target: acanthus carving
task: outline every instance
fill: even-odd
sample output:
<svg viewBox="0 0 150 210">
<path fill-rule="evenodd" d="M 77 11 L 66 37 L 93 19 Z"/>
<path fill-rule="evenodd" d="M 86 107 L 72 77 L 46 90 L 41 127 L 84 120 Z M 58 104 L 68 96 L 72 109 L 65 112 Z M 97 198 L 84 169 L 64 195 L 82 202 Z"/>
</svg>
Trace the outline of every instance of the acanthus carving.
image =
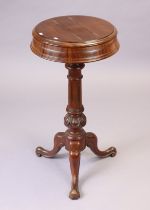
<svg viewBox="0 0 150 210">
<path fill-rule="evenodd" d="M 64 122 L 66 126 L 66 127 L 74 129 L 81 128 L 85 126 L 86 124 L 86 117 L 83 113 L 77 114 L 75 114 L 67 113 L 64 118 Z"/>
</svg>

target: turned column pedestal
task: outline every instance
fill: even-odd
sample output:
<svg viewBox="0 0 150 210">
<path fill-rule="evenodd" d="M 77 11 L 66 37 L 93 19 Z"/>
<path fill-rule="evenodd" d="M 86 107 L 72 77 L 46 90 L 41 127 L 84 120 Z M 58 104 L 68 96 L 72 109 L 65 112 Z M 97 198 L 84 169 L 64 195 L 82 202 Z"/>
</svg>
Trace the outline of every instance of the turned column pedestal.
<svg viewBox="0 0 150 210">
<path fill-rule="evenodd" d="M 64 118 L 64 124 L 68 129 L 64 132 L 58 132 L 54 138 L 54 146 L 52 150 L 47 150 L 41 147 L 36 147 L 36 155 L 48 158 L 54 157 L 59 152 L 62 147 L 65 147 L 69 154 L 70 167 L 72 176 L 71 190 L 68 196 L 72 199 L 78 199 L 80 196 L 78 185 L 79 177 L 80 154 L 85 148 L 87 146 L 99 157 L 103 158 L 111 156 L 112 157 L 116 155 L 116 148 L 111 147 L 104 151 L 99 150 L 97 146 L 97 138 L 95 134 L 91 132 L 86 132 L 83 128 L 86 124 L 86 117 L 84 114 L 84 108 L 82 102 L 82 75 L 81 71 L 85 65 L 84 63 L 103 59 L 112 55 L 118 50 L 119 46 L 116 36 L 117 34 L 115 27 L 108 22 L 98 18 L 83 16 L 65 16 L 61 17 L 53 18 L 42 22 L 35 27 L 33 31 L 33 39 L 31 46 L 32 51 L 39 56 L 49 60 L 66 63 L 65 66 L 68 70 L 68 104 L 66 109 L 67 113 Z"/>
</svg>

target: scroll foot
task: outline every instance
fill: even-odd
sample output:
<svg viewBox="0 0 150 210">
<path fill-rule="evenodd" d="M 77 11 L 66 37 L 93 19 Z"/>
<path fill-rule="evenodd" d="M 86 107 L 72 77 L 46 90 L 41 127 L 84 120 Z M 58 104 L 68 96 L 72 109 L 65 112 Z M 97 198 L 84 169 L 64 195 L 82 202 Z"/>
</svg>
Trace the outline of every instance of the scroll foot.
<svg viewBox="0 0 150 210">
<path fill-rule="evenodd" d="M 93 153 L 102 158 L 109 157 L 109 156 L 113 157 L 115 156 L 117 152 L 115 147 L 111 147 L 104 151 L 100 151 L 98 148 L 97 143 L 97 138 L 95 134 L 90 132 L 89 131 L 86 135 L 86 143 L 89 148 L 93 151 Z"/>
<path fill-rule="evenodd" d="M 45 149 L 41 147 L 37 147 L 36 149 L 36 153 L 38 157 L 45 156 L 43 157 L 49 158 L 54 157 L 60 150 L 65 144 L 64 136 L 64 132 L 60 132 L 56 134 L 54 138 L 54 146 L 52 150 L 49 150 L 51 151 Z"/>
</svg>

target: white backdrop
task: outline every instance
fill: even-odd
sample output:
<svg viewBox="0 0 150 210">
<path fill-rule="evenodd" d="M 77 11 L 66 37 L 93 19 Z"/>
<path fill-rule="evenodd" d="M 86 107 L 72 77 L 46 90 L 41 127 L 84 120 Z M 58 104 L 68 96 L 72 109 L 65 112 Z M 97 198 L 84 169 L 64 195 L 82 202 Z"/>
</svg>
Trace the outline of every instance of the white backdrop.
<svg viewBox="0 0 150 210">
<path fill-rule="evenodd" d="M 41 0 L 19 0 L 9 1 L 0 0 L 0 127 L 0 210 L 47 210 L 51 209 L 80 210 L 105 210 L 145 210 L 150 209 L 149 195 L 150 191 L 150 140 L 150 24 L 150 1 L 120 0 L 94 0 L 90 1 L 82 0 L 71 1 L 67 0 Z M 99 146 L 103 149 L 113 145 L 118 148 L 118 155 L 114 158 L 99 160 L 87 148 L 82 155 L 80 173 L 80 184 L 81 198 L 75 202 L 68 198 L 71 176 L 66 151 L 62 150 L 56 159 L 36 158 L 34 151 L 36 146 L 40 145 L 48 148 L 52 147 L 54 134 L 58 131 L 64 131 L 63 119 L 67 102 L 67 71 L 62 64 L 46 61 L 35 56 L 30 50 L 31 32 L 33 27 L 39 22 L 45 19 L 57 16 L 73 14 L 88 15 L 100 17 L 113 23 L 119 31 L 118 37 L 121 45 L 120 51 L 115 55 L 103 61 L 87 64 L 83 72 L 83 101 L 87 118 L 86 130 L 95 132 L 99 138 Z"/>
</svg>

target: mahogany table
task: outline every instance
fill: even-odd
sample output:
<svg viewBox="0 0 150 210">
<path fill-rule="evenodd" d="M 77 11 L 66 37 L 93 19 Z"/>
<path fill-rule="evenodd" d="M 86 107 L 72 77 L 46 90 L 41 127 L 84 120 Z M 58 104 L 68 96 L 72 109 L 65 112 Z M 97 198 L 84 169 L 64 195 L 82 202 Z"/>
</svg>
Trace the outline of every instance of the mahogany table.
<svg viewBox="0 0 150 210">
<path fill-rule="evenodd" d="M 78 180 L 80 160 L 80 152 L 84 150 L 87 145 L 95 154 L 101 158 L 104 158 L 110 156 L 112 157 L 116 155 L 116 148 L 111 147 L 104 151 L 99 150 L 97 146 L 97 138 L 95 134 L 91 132 L 86 132 L 83 128 L 86 123 L 86 116 L 83 114 L 84 108 L 82 104 L 82 85 L 81 81 L 82 77 L 81 71 L 84 67 L 86 63 L 104 59 L 116 53 L 119 48 L 119 44 L 117 40 L 117 30 L 112 24 L 104 20 L 94 17 L 73 15 L 75 16 L 64 16 L 52 18 L 41 22 L 33 29 L 33 39 L 31 43 L 31 50 L 37 55 L 47 60 L 65 63 L 65 66 L 68 70 L 68 104 L 66 109 L 67 113 L 64 119 L 64 125 L 69 128 L 64 132 L 58 132 L 54 138 L 54 146 L 52 150 L 47 150 L 41 147 L 37 147 L 36 152 L 37 156 L 43 156 L 49 158 L 55 156 L 64 145 L 69 152 L 69 157 L 72 179 L 71 190 L 69 196 L 72 199 L 78 199 L 80 196 L 78 185 Z"/>
</svg>

